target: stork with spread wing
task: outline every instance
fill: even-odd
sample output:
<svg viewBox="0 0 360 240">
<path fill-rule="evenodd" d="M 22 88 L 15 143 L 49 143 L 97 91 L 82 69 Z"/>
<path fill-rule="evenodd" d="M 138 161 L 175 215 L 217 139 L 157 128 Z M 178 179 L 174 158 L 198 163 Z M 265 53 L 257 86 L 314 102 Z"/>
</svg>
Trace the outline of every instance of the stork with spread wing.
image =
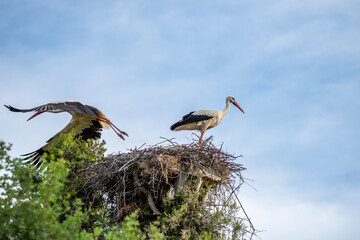
<svg viewBox="0 0 360 240">
<path fill-rule="evenodd" d="M 40 114 L 45 112 L 56 113 L 67 112 L 71 114 L 72 118 L 67 126 L 53 137 L 47 141 L 47 144 L 35 151 L 22 156 L 26 156 L 24 160 L 30 160 L 35 167 L 40 167 L 42 164 L 40 158 L 48 149 L 51 144 L 62 134 L 70 133 L 71 131 L 75 131 L 75 136 L 85 140 L 90 139 L 100 138 L 101 134 L 102 128 L 107 129 L 112 128 L 119 137 L 125 140 L 124 136 L 129 136 L 126 132 L 122 131 L 115 126 L 101 111 L 94 107 L 83 104 L 77 101 L 59 101 L 46 104 L 36 107 L 28 109 L 18 109 L 9 105 L 5 105 L 11 112 L 30 112 L 35 111 L 36 113 L 29 118 L 28 121 Z"/>
</svg>

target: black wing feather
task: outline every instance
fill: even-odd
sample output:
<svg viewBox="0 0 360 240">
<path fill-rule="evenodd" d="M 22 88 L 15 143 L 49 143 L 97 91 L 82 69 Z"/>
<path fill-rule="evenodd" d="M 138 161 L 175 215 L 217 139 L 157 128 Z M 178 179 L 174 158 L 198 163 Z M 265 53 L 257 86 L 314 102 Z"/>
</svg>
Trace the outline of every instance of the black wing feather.
<svg viewBox="0 0 360 240">
<path fill-rule="evenodd" d="M 195 111 L 191 112 L 190 113 L 183 116 L 182 120 L 179 121 L 174 124 L 170 127 L 171 130 L 175 130 L 177 127 L 191 123 L 196 122 L 207 120 L 213 118 L 213 116 L 205 115 L 201 115 L 193 114 Z"/>
<path fill-rule="evenodd" d="M 48 153 L 48 151 L 44 151 L 43 148 L 41 148 L 33 152 L 26 154 L 20 156 L 25 156 L 24 161 L 28 160 L 28 161 L 24 163 L 31 163 L 34 167 L 38 169 L 42 164 L 44 162 L 40 160 L 41 157 L 45 152 Z"/>
<path fill-rule="evenodd" d="M 64 111 L 72 111 L 81 114 L 85 114 L 95 116 L 99 116 L 98 111 L 96 108 L 88 105 L 85 105 L 79 102 L 75 101 L 64 101 L 66 102 L 56 103 L 53 106 Z"/>
<path fill-rule="evenodd" d="M 74 137 L 79 137 L 84 140 L 90 139 L 94 139 L 102 137 L 101 136 L 102 127 L 98 121 L 93 120 L 92 122 L 93 124 L 89 127 L 82 130 L 83 131 Z"/>
</svg>

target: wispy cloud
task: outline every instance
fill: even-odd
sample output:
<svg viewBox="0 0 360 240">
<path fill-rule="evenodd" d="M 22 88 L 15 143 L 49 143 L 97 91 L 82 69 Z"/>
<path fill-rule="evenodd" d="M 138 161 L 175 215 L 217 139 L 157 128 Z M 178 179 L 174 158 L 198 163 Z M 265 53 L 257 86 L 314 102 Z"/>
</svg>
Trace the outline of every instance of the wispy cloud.
<svg viewBox="0 0 360 240">
<path fill-rule="evenodd" d="M 311 229 L 313 239 L 338 239 L 341 233 L 350 238 L 358 233 L 352 222 L 359 209 L 350 210 L 352 201 L 338 200 L 337 194 L 359 200 L 359 195 L 350 193 L 359 189 L 359 131 L 360 100 L 359 96 L 360 56 L 359 6 L 356 1 L 325 0 L 317 1 L 284 0 L 270 1 L 174 1 L 146 2 L 132 1 L 85 2 L 39 1 L 8 1 L 2 5 L 0 15 L 0 102 L 18 107 L 31 107 L 56 100 L 75 99 L 99 108 L 121 129 L 129 132 L 130 136 L 124 143 L 111 131 L 103 131 L 103 137 L 108 143 L 109 152 L 122 151 L 144 143 L 153 144 L 160 141 L 160 136 L 177 138 L 178 142 L 189 142 L 190 132 L 170 132 L 169 126 L 190 111 L 201 109 L 224 109 L 226 95 L 234 95 L 245 111 L 245 115 L 232 108 L 219 126 L 207 132 L 207 136 L 214 135 L 216 141 L 232 153 L 245 155 L 241 160 L 249 170 L 243 174 L 256 181 L 257 192 L 244 195 L 248 202 L 250 215 L 266 229 L 266 239 L 295 239 L 300 222 L 301 229 Z M 71 117 L 65 114 L 47 114 L 26 123 L 26 115 L 7 112 L 6 108 L 0 108 L 1 119 L 0 132 L 4 140 L 14 143 L 12 154 L 17 156 L 34 150 L 65 126 Z M 272 185 L 267 183 L 275 180 L 272 173 L 280 178 Z M 328 226 L 321 223 L 328 220 Z"/>
</svg>

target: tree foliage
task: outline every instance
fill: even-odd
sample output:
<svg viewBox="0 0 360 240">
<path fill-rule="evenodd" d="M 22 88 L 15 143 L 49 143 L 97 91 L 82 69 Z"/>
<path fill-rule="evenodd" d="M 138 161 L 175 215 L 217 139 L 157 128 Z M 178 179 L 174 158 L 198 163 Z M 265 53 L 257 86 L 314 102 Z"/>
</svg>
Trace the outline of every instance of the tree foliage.
<svg viewBox="0 0 360 240">
<path fill-rule="evenodd" d="M 90 239 L 97 236 L 82 230 L 82 224 L 86 223 L 88 219 L 86 214 L 81 207 L 81 201 L 78 199 L 72 199 L 73 195 L 65 188 L 69 183 L 67 178 L 69 171 L 64 163 L 66 161 L 62 158 L 46 164 L 48 169 L 42 174 L 36 173 L 28 166 L 22 164 L 20 159 L 12 159 L 7 155 L 6 151 L 10 150 L 10 146 L 0 141 L 0 157 L 2 162 L 1 168 L 7 172 L 0 178 L 2 191 L 0 201 L 0 239 Z"/>
</svg>

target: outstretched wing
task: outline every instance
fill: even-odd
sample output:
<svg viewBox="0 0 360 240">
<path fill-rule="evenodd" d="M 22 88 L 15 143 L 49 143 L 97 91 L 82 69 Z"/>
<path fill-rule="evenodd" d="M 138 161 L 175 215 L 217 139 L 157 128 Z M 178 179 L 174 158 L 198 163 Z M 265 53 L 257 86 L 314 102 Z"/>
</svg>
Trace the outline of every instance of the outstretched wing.
<svg viewBox="0 0 360 240">
<path fill-rule="evenodd" d="M 3 105 L 6 107 L 11 111 L 14 112 L 26 112 L 37 111 L 37 109 L 41 107 L 41 106 L 29 109 L 18 109 L 13 107 L 9 105 Z M 44 106 L 43 104 L 42 106 Z"/>
<path fill-rule="evenodd" d="M 182 120 L 179 121 L 174 124 L 170 127 L 171 130 L 175 130 L 177 127 L 185 125 L 190 123 L 203 121 L 206 120 L 213 118 L 213 116 L 202 114 L 196 114 L 196 112 L 194 111 L 183 116 Z"/>
<path fill-rule="evenodd" d="M 94 107 L 87 105 L 85 105 L 77 101 L 61 101 L 59 102 L 54 102 L 38 106 L 33 108 L 27 109 L 20 109 L 13 107 L 9 105 L 3 105 L 6 107 L 11 111 L 16 112 L 29 112 L 33 111 L 42 112 L 49 112 L 47 111 L 56 112 L 63 112 L 63 111 L 89 115 L 95 116 L 99 116 L 100 115 L 98 110 Z"/>
<path fill-rule="evenodd" d="M 95 120 L 90 121 L 89 120 L 87 124 L 84 120 L 82 124 L 78 124 L 72 119 L 68 125 L 62 130 L 54 136 L 48 140 L 46 145 L 37 150 L 27 154 L 21 155 L 24 156 L 25 163 L 30 163 L 36 168 L 40 168 L 43 163 L 41 157 L 44 153 L 48 153 L 48 149 L 54 141 L 56 141 L 61 134 L 65 134 L 69 133 L 74 130 L 75 132 L 75 138 L 79 138 L 84 140 L 91 139 L 96 139 L 101 137 L 102 127 L 99 122 Z"/>
</svg>

